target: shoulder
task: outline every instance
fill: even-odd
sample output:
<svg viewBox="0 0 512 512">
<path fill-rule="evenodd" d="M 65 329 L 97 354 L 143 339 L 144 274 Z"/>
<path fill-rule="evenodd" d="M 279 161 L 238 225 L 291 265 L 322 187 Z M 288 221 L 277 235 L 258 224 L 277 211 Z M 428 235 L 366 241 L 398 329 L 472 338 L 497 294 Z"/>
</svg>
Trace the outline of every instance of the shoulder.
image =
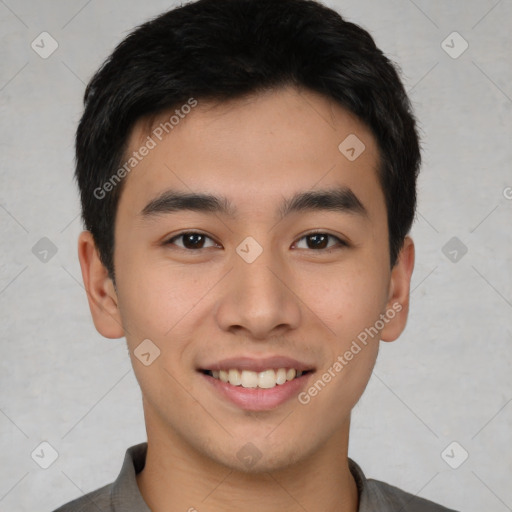
<svg viewBox="0 0 512 512">
<path fill-rule="evenodd" d="M 63 505 L 53 512 L 98 512 L 99 509 L 103 512 L 107 512 L 114 509 L 112 507 L 111 493 L 113 484 L 111 483 L 95 490 Z"/>
<path fill-rule="evenodd" d="M 359 512 L 456 512 L 456 511 L 406 492 L 399 488 L 378 480 L 372 479 L 367 479 L 360 466 L 353 460 L 349 458 L 349 467 L 357 486 L 359 494 Z"/>
<path fill-rule="evenodd" d="M 386 510 L 399 510 L 402 512 L 457 512 L 443 506 L 411 494 L 387 483 L 371 479 L 367 479 L 367 488 L 368 494 L 371 500 L 383 505 L 387 505 Z"/>
<path fill-rule="evenodd" d="M 124 460 L 120 473 L 115 481 L 80 497 L 58 508 L 53 512 L 113 512 L 116 510 L 136 510 L 142 512 L 151 512 L 140 493 L 136 479 L 136 474 L 144 467 L 147 448 L 147 443 L 141 443 L 126 449 Z"/>
</svg>

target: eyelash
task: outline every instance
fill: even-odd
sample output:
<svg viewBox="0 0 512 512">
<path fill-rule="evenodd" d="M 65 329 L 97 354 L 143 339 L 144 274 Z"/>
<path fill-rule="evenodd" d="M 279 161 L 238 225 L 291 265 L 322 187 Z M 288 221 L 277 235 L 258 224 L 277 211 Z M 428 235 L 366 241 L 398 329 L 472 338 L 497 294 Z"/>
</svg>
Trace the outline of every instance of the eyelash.
<svg viewBox="0 0 512 512">
<path fill-rule="evenodd" d="M 336 236 L 326 232 L 320 231 L 314 231 L 306 234 L 301 237 L 298 241 L 300 241 L 308 237 L 316 235 L 325 235 L 330 238 L 334 239 L 338 242 L 336 246 L 329 247 L 321 249 L 305 249 L 307 250 L 317 252 L 326 252 L 333 249 L 341 249 L 349 247 L 349 244 L 345 241 Z M 216 243 L 212 238 L 204 233 L 200 232 L 192 231 L 184 231 L 174 236 L 165 242 L 164 241 L 164 245 L 174 245 L 174 241 L 187 235 L 195 234 L 203 236 L 210 239 Z M 188 252 L 201 252 L 199 251 L 209 248 L 190 249 L 183 247 L 175 246 L 178 250 L 182 250 Z"/>
</svg>

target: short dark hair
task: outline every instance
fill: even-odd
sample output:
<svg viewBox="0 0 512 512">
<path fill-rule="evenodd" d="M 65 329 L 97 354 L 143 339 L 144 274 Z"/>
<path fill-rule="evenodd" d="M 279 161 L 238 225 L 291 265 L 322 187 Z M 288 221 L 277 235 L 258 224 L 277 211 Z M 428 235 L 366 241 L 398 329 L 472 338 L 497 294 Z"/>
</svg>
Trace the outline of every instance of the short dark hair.
<svg viewBox="0 0 512 512">
<path fill-rule="evenodd" d="M 98 188 L 108 181 L 122 164 L 133 127 L 139 119 L 160 114 L 193 99 L 200 100 L 225 101 L 290 85 L 311 90 L 333 100 L 357 116 L 374 134 L 380 153 L 378 174 L 385 198 L 388 218 L 390 260 L 393 267 L 414 218 L 416 203 L 416 181 L 421 161 L 419 137 L 410 103 L 395 66 L 377 47 L 369 33 L 357 25 L 344 20 L 338 13 L 313 0 L 199 0 L 173 9 L 139 26 L 121 42 L 89 82 L 84 95 L 85 109 L 76 133 L 76 176 L 81 194 L 82 216 L 86 228 L 92 233 L 102 261 L 113 280 L 114 224 L 123 181 L 98 198 Z"/>
</svg>

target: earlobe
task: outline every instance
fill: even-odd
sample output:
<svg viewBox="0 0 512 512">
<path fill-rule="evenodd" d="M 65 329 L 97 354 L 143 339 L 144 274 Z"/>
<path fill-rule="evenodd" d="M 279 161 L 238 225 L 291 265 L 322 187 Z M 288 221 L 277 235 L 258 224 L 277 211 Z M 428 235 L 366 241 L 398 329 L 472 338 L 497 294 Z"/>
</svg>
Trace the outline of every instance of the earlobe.
<svg viewBox="0 0 512 512">
<path fill-rule="evenodd" d="M 393 341 L 397 339 L 403 331 L 406 325 L 409 309 L 409 301 L 411 276 L 414 268 L 415 254 L 414 241 L 408 236 L 406 236 L 401 250 L 396 263 L 392 270 L 390 283 L 389 294 L 385 314 L 388 320 L 380 335 L 381 341 Z"/>
<path fill-rule="evenodd" d="M 99 333 L 108 338 L 119 338 L 124 336 L 124 331 L 122 325 L 115 288 L 106 268 L 102 263 L 92 235 L 89 231 L 84 231 L 79 235 L 78 244 L 78 253 L 84 285 L 86 291 L 90 309 L 95 326 Z"/>
</svg>

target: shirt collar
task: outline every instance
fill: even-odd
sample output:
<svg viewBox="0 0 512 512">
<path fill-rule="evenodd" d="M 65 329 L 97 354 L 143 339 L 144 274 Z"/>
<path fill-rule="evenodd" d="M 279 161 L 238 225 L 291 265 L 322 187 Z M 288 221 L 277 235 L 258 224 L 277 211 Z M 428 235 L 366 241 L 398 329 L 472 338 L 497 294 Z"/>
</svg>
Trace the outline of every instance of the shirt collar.
<svg viewBox="0 0 512 512">
<path fill-rule="evenodd" d="M 152 512 L 144 500 L 139 490 L 136 479 L 136 474 L 140 472 L 144 468 L 147 450 L 147 441 L 127 449 L 122 467 L 119 476 L 113 484 L 111 493 L 112 509 L 116 512 L 136 511 L 139 512 Z"/>
</svg>

